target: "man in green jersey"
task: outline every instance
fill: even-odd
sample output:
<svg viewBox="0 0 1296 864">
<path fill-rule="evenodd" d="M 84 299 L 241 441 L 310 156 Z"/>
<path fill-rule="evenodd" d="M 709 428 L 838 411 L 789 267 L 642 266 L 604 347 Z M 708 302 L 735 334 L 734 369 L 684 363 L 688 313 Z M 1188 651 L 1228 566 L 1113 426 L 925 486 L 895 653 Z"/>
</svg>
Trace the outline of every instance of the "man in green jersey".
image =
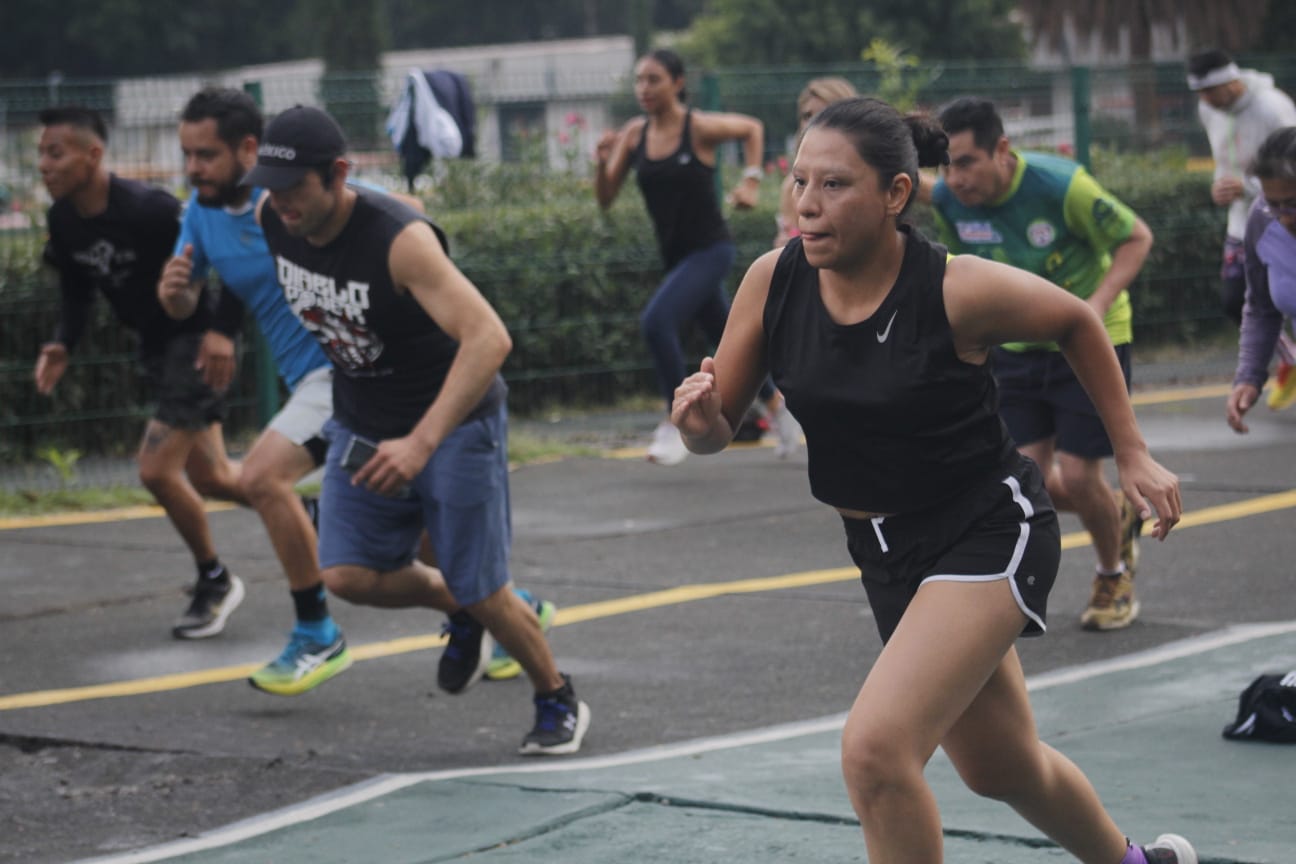
<svg viewBox="0 0 1296 864">
<path fill-rule="evenodd" d="M 939 120 L 950 139 L 950 163 L 930 194 L 940 234 L 952 253 L 968 253 L 1017 266 L 1045 278 L 1090 303 L 1104 321 L 1129 386 L 1132 311 L 1127 288 L 1138 273 L 1154 241 L 1148 227 L 1136 214 L 1104 189 L 1077 163 L 1057 156 L 1013 150 L 993 103 L 965 96 L 943 109 Z M 1102 461 L 1113 453 L 1095 408 L 1055 344 L 1012 343 L 997 349 L 993 360 L 1001 394 L 1001 415 L 1021 452 L 1045 469 L 1048 491 L 1058 509 L 1075 511 L 1092 537 L 1098 561 L 1092 597 L 1080 620 L 1085 629 L 1106 630 L 1128 627 L 1140 612 L 1133 584 L 1138 558 L 1138 538 L 1142 525 L 1135 511 L 1107 482 Z"/>
</svg>

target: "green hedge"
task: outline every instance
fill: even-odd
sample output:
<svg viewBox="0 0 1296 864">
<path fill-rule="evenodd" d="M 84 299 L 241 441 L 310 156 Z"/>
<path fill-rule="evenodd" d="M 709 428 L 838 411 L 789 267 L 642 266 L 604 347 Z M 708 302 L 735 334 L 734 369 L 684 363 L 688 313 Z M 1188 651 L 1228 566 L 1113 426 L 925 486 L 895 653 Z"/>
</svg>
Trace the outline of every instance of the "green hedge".
<svg viewBox="0 0 1296 864">
<path fill-rule="evenodd" d="M 607 404 L 655 391 L 649 359 L 638 330 L 638 315 L 662 274 L 652 229 L 632 181 L 607 214 L 596 207 L 588 178 L 547 173 L 530 166 L 453 163 L 443 166 L 427 209 L 450 235 L 453 258 L 497 308 L 513 334 L 515 348 L 505 367 L 514 411 L 525 413 L 552 406 Z M 102 302 L 90 333 L 52 401 L 35 395 L 30 374 L 39 344 L 51 332 L 57 313 L 57 290 L 39 264 L 40 238 L 32 233 L 0 234 L 0 460 L 26 459 L 42 446 L 75 447 L 88 454 L 133 451 L 147 407 L 132 361 L 132 341 L 119 330 Z M 1209 203 L 1209 174 L 1187 172 L 1183 153 L 1136 156 L 1097 153 L 1094 174 L 1147 221 L 1157 237 L 1151 258 L 1132 291 L 1139 343 L 1188 343 L 1228 327 L 1218 310 L 1217 277 L 1224 213 Z M 769 247 L 773 231 L 778 178 L 769 177 L 756 210 L 729 214 L 740 253 L 729 284 L 732 291 L 750 262 Z M 232 434 L 255 429 L 251 349 L 245 351 L 229 427 Z M 916 204 L 909 218 L 921 227 L 931 224 L 928 215 Z M 694 334 L 687 345 L 691 358 L 707 349 Z"/>
</svg>

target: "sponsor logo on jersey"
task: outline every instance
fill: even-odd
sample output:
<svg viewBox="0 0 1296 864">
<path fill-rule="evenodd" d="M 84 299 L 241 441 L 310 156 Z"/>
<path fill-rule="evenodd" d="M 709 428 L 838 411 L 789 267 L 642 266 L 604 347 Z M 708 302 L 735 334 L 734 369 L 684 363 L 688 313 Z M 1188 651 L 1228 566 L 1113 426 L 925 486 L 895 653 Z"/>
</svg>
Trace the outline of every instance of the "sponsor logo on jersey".
<svg viewBox="0 0 1296 864">
<path fill-rule="evenodd" d="M 1003 237 L 990 221 L 956 221 L 956 230 L 959 238 L 963 243 L 972 244 L 998 244 L 1002 242 Z"/>
<path fill-rule="evenodd" d="M 1118 215 L 1116 209 L 1110 201 L 1104 198 L 1098 198 L 1094 200 L 1092 207 L 1092 215 L 1095 223 L 1099 226 L 1105 228 L 1105 223 Z"/>
<path fill-rule="evenodd" d="M 1029 224 L 1026 232 L 1029 243 L 1036 248 L 1045 248 L 1051 245 L 1057 237 L 1057 231 L 1053 224 L 1045 219 L 1037 219 Z"/>
</svg>

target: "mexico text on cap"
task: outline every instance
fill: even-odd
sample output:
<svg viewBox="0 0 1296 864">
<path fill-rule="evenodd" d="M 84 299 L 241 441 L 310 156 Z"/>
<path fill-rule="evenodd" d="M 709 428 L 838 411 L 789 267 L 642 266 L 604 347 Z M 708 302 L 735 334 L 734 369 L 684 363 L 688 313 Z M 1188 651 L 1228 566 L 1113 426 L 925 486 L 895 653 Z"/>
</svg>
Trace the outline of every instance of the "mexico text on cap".
<svg viewBox="0 0 1296 864">
<path fill-rule="evenodd" d="M 242 180 L 242 185 L 263 187 L 269 189 L 283 189 L 294 185 L 302 179 L 309 170 L 329 165 L 346 153 L 346 141 L 342 130 L 329 114 L 317 108 L 299 105 L 279 113 L 267 126 L 258 149 L 257 164 Z"/>
</svg>

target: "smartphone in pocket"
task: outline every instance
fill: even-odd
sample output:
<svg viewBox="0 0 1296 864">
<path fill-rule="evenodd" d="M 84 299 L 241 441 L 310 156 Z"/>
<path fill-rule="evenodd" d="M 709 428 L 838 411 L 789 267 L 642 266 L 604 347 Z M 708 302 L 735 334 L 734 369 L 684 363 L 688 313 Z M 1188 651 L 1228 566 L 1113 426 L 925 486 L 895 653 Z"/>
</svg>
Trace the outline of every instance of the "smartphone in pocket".
<svg viewBox="0 0 1296 864">
<path fill-rule="evenodd" d="M 354 435 L 341 456 L 340 466 L 347 472 L 353 474 L 367 463 L 377 450 L 377 442 Z M 402 486 L 386 497 L 409 498 L 412 494 L 409 486 Z"/>
<path fill-rule="evenodd" d="M 362 467 L 377 452 L 377 443 L 359 436 L 353 435 L 341 457 L 340 466 L 349 473 L 353 473 Z"/>
</svg>

